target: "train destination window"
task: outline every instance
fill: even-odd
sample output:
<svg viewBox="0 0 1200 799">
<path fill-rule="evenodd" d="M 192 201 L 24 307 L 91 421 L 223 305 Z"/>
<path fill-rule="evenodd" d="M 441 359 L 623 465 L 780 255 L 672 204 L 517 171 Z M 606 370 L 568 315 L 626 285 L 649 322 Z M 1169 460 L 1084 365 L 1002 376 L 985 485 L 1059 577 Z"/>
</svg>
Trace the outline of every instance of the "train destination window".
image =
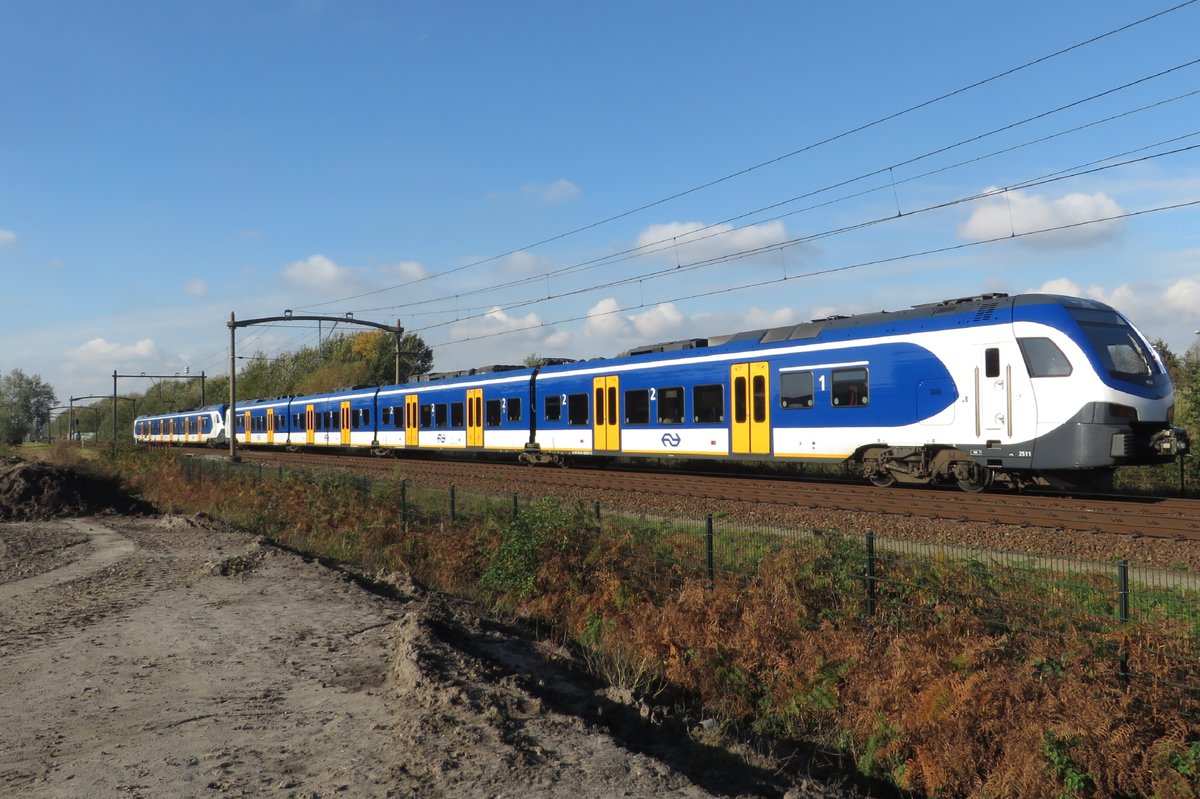
<svg viewBox="0 0 1200 799">
<path fill-rule="evenodd" d="M 682 424 L 685 418 L 684 401 L 684 392 L 682 387 L 671 387 L 658 390 L 658 423 L 663 424 Z"/>
<path fill-rule="evenodd" d="M 589 421 L 588 394 L 573 394 L 568 396 L 568 424 L 573 425 L 587 425 Z"/>
<path fill-rule="evenodd" d="M 507 420 L 513 422 L 521 421 L 521 413 L 522 403 L 520 398 L 509 398 L 507 401 Z"/>
<path fill-rule="evenodd" d="M 649 389 L 636 390 L 626 391 L 624 395 L 625 424 L 649 424 Z"/>
<path fill-rule="evenodd" d="M 693 411 L 694 421 L 698 423 L 724 423 L 724 403 L 723 386 L 718 384 L 694 386 L 693 391 Z"/>
<path fill-rule="evenodd" d="M 460 428 L 464 427 L 464 403 L 460 402 L 455 402 L 450 404 L 450 426 L 456 428 Z"/>
<path fill-rule="evenodd" d="M 989 378 L 995 378 L 1000 376 L 1000 360 L 998 348 L 989 348 L 985 350 L 985 376 Z"/>
<path fill-rule="evenodd" d="M 1056 344 L 1049 338 L 1019 338 L 1018 342 L 1031 377 L 1050 377 L 1069 376 L 1072 372 L 1071 364 Z"/>
<path fill-rule="evenodd" d="M 449 420 L 447 412 L 447 403 L 439 403 L 434 406 L 434 426 L 438 428 L 446 428 Z"/>
<path fill-rule="evenodd" d="M 789 409 L 805 409 L 812 408 L 814 404 L 814 378 L 812 372 L 786 372 L 780 374 L 780 403 L 782 408 Z"/>
<path fill-rule="evenodd" d="M 548 421 L 557 421 L 561 419 L 561 399 L 558 394 L 546 396 L 544 402 L 544 418 Z"/>
<path fill-rule="evenodd" d="M 861 407 L 868 404 L 868 371 L 865 367 L 851 369 L 834 369 L 831 378 L 831 386 L 832 404 L 839 407 Z"/>
<path fill-rule="evenodd" d="M 421 428 L 431 428 L 433 425 L 433 405 L 431 404 L 420 405 L 419 414 L 420 412 L 420 420 L 419 424 Z"/>
</svg>

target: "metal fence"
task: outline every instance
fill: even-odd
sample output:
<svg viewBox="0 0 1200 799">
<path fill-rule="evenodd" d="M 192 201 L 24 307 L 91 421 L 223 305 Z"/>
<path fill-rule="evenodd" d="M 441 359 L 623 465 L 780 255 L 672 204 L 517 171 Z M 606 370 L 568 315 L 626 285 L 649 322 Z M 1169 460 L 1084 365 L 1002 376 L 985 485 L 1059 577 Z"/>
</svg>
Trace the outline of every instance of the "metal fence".
<svg viewBox="0 0 1200 799">
<path fill-rule="evenodd" d="M 883 536 L 749 523 L 726 517 L 666 518 L 618 509 L 604 509 L 597 502 L 579 505 L 580 547 L 594 546 L 605 533 L 626 536 L 632 543 L 622 577 L 644 592 L 666 594 L 695 579 L 716 586 L 720 581 L 753 580 L 765 563 L 786 553 L 810 556 L 811 569 L 801 578 L 820 583 L 826 596 L 832 597 L 830 615 L 878 629 L 911 630 L 936 621 L 949 610 L 968 611 L 995 631 L 1096 641 L 1097 650 L 1111 655 L 1114 675 L 1123 680 L 1144 678 L 1150 670 L 1138 667 L 1137 657 L 1156 657 L 1155 678 L 1200 693 L 1200 574 L 1138 565 L 1122 560 L 1109 562 L 930 543 Z M 421 487 L 396 479 L 340 475 L 346 489 L 394 502 L 395 524 L 467 524 L 485 518 L 504 520 L 516 516 L 533 498 L 484 496 L 449 488 Z M 280 480 L 290 473 L 281 468 L 185 457 L 180 460 L 185 479 Z M 1154 640 L 1154 653 L 1136 649 L 1139 636 Z"/>
</svg>

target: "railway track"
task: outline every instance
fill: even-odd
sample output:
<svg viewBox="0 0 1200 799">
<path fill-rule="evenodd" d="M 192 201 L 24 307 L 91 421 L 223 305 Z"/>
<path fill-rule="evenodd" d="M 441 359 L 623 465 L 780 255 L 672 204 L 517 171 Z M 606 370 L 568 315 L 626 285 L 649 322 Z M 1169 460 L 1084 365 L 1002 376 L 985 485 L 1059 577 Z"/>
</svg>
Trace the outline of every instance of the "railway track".
<svg viewBox="0 0 1200 799">
<path fill-rule="evenodd" d="M 655 498 L 668 497 L 695 513 L 724 513 L 735 516 L 772 506 L 777 511 L 810 509 L 841 514 L 878 514 L 916 519 L 935 519 L 1027 528 L 1032 527 L 1200 543 L 1200 501 L 1171 498 L 1123 497 L 1063 497 L 1010 493 L 967 494 L 955 491 L 902 488 L 881 488 L 864 485 L 740 476 L 605 469 L 568 469 L 536 468 L 500 462 L 415 459 L 381 459 L 314 453 L 246 450 L 239 451 L 246 461 L 352 471 L 399 474 L 420 484 L 469 486 L 499 494 L 517 492 L 528 496 L 559 493 L 604 498 L 605 504 L 635 509 L 652 506 Z"/>
</svg>

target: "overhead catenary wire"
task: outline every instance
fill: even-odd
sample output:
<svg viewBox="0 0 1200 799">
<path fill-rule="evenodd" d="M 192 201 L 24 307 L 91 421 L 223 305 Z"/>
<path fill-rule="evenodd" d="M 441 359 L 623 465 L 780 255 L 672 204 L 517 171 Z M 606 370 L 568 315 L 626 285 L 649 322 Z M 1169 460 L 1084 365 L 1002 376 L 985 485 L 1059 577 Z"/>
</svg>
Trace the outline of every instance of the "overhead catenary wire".
<svg viewBox="0 0 1200 799">
<path fill-rule="evenodd" d="M 485 318 L 497 312 L 507 312 L 549 301 L 563 299 L 645 281 L 677 275 L 705 267 L 775 251 L 926 213 L 997 196 L 1013 190 L 1026 189 L 1191 151 L 1200 149 L 1198 144 L 1128 160 L 1097 166 L 1118 156 L 1111 156 L 1063 171 L 1022 180 L 1004 188 L 981 192 L 933 204 L 896 215 L 891 214 L 811 234 L 676 266 L 672 265 L 652 271 L 624 277 L 585 287 L 561 292 L 549 297 L 540 297 L 487 306 L 486 312 L 457 317 L 451 320 L 416 328 L 413 332 L 421 333 L 459 323 Z M 1191 133 L 1148 146 L 1152 147 L 1190 137 L 1200 135 L 1198 130 Z M 743 285 L 730 290 L 740 290 Z"/>
<path fill-rule="evenodd" d="M 1196 199 L 1079 222 L 1070 223 L 936 248 L 838 266 L 744 284 L 731 288 L 722 288 L 660 300 L 656 304 L 680 302 L 782 283 L 790 281 L 832 274 L 916 258 L 942 254 L 1022 238 L 1067 230 L 1185 208 L 1200 206 L 1200 199 Z M 623 313 L 645 307 L 643 303 L 635 306 L 608 309 L 531 325 L 429 344 L 431 349 L 533 330 L 554 325 Z"/>
<path fill-rule="evenodd" d="M 1096 43 L 1192 5 L 1200 0 L 1187 0 L 1094 36 L 931 98 L 776 156 L 697 185 L 592 222 L 507 251 L 399 284 L 326 301 L 299 306 L 306 309 L 338 304 L 456 274 L 469 269 L 495 262 L 520 252 L 530 250 L 613 222 L 727 182 L 876 127 L 1072 52 Z"/>
<path fill-rule="evenodd" d="M 719 230 L 726 225 L 876 176 L 888 173 L 960 147 L 1158 78 L 1200 64 L 1200 59 L 1195 59 L 1033 115 L 1025 118 L 888 165 L 814 189 L 784 200 L 705 225 L 688 232 L 686 243 L 691 244 L 746 229 L 750 224 Z M 476 289 L 459 289 L 453 294 L 385 306 L 355 309 L 359 312 L 399 311 L 473 295 L 545 281 L 551 278 L 574 274 L 678 247 L 678 236 L 664 238 L 536 275 Z M 1195 90 L 1115 114 L 1026 142 L 912 176 L 890 183 L 885 183 L 831 200 L 751 223 L 757 225 L 775 221 L 884 189 L 889 185 L 901 185 L 1022 148 L 1047 141 L 1200 94 L 1200 90 Z"/>
</svg>

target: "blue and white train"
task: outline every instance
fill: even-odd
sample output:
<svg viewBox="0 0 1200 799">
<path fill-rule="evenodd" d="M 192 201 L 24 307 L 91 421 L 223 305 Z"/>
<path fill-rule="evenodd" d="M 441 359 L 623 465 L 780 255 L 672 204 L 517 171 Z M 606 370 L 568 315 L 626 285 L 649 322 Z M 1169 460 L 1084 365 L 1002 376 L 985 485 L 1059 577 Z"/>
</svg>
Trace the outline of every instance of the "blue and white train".
<svg viewBox="0 0 1200 799">
<path fill-rule="evenodd" d="M 138 442 L 221 443 L 232 429 L 239 444 L 296 448 L 363 448 L 379 453 L 422 451 L 506 453 L 530 463 L 563 463 L 577 457 L 676 457 L 833 463 L 854 460 L 875 485 L 951 483 L 975 492 L 1001 481 L 1010 485 L 1104 485 L 1118 466 L 1164 463 L 1189 450 L 1187 433 L 1173 426 L 1175 391 L 1157 352 L 1128 320 L 1105 303 L 1064 296 L 991 294 L 918 306 L 909 310 L 829 318 L 785 327 L 646 347 L 609 359 L 554 363 L 536 368 L 495 367 L 391 386 L 363 387 L 317 395 L 238 402 L 232 420 L 225 406 L 136 419 L 133 431 Z"/>
</svg>

